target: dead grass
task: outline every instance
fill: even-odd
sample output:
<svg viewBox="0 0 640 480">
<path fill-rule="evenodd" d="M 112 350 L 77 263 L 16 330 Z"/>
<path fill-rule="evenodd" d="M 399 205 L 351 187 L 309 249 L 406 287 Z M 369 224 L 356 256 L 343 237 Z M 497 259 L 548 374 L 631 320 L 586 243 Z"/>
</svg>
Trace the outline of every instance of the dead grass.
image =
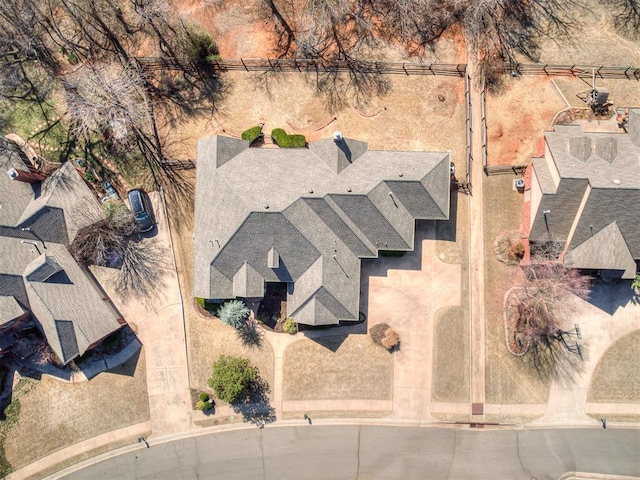
<svg viewBox="0 0 640 480">
<path fill-rule="evenodd" d="M 516 230 L 520 230 L 523 196 L 512 189 L 513 175 L 500 175 L 486 178 L 484 185 L 484 201 L 485 295 L 485 367 L 486 403 L 498 404 L 543 403 L 547 402 L 552 378 L 541 378 L 524 357 L 516 357 L 510 354 L 506 348 L 503 317 L 503 299 L 507 290 L 524 278 L 522 271 L 519 266 L 509 266 L 497 260 L 493 251 L 493 244 L 496 237 L 500 232 Z"/>
<path fill-rule="evenodd" d="M 284 361 L 283 400 L 359 399 L 391 400 L 393 387 L 393 355 L 373 343 L 369 337 L 364 335 L 351 335 L 346 338 L 342 336 L 331 336 L 319 338 L 314 340 L 304 339 L 291 344 L 284 352 Z"/>
<path fill-rule="evenodd" d="M 611 345 L 599 361 L 592 376 L 586 402 L 601 403 L 640 403 L 640 377 L 638 373 L 640 369 L 640 331 L 635 331 L 624 336 Z"/>
<path fill-rule="evenodd" d="M 608 423 L 615 422 L 623 422 L 636 423 L 640 421 L 640 415 L 631 415 L 633 414 L 625 415 L 610 415 L 605 412 L 601 413 L 589 413 L 588 416 L 596 420 L 600 421 L 601 418 L 606 417 Z"/>
<path fill-rule="evenodd" d="M 320 411 L 309 411 L 301 412 L 293 411 L 283 412 L 282 417 L 283 420 L 292 420 L 299 419 L 304 420 L 304 414 L 308 414 L 312 421 L 317 418 L 328 418 L 332 419 L 337 418 L 383 418 L 389 415 L 392 412 L 380 411 L 371 411 L 335 410 L 327 411 L 324 410 Z"/>
<path fill-rule="evenodd" d="M 469 376 L 470 372 L 469 365 L 470 360 L 469 343 L 469 317 L 467 308 L 459 307 L 448 307 L 435 312 L 434 319 L 433 364 L 432 391 L 432 400 L 438 402 L 469 402 L 470 388 Z M 462 298 L 468 297 L 463 293 Z"/>
<path fill-rule="evenodd" d="M 528 77 L 506 78 L 504 87 L 498 95 L 492 94 L 487 95 L 486 115 L 487 119 L 488 151 L 488 165 L 499 165 L 527 164 L 535 154 L 536 142 L 548 128 L 555 113 L 566 106 L 549 78 L 545 77 L 529 76 Z"/>
<path fill-rule="evenodd" d="M 7 460 L 17 469 L 59 449 L 104 433 L 149 420 L 144 352 L 119 367 L 98 375 L 90 381 L 75 384 L 65 383 L 44 375 L 40 381 L 32 381 L 31 387 L 19 395 L 21 406 L 19 420 L 5 440 L 4 445 Z"/>
<path fill-rule="evenodd" d="M 185 314 L 187 318 L 189 345 L 188 344 L 189 360 L 190 388 L 211 393 L 211 389 L 207 383 L 212 371 L 212 365 L 221 355 L 236 356 L 249 359 L 250 364 L 258 368 L 260 377 L 273 387 L 274 375 L 274 357 L 273 350 L 268 341 L 264 340 L 260 347 L 252 347 L 244 346 L 233 328 L 222 324 L 217 318 L 213 317 L 204 318 L 195 313 L 192 302 L 188 301 L 185 304 Z M 272 398 L 273 392 L 270 392 L 269 398 Z"/>
<path fill-rule="evenodd" d="M 617 30 L 613 24 L 613 17 L 611 7 L 604 2 L 595 2 L 591 0 L 582 0 L 582 5 L 588 7 L 587 11 L 576 11 L 574 17 L 579 22 L 580 28 L 573 31 L 573 37 L 571 41 L 558 43 L 553 39 L 549 39 L 541 44 L 542 52 L 540 61 L 544 63 L 590 65 L 640 65 L 640 52 L 639 43 L 617 34 Z"/>
</svg>

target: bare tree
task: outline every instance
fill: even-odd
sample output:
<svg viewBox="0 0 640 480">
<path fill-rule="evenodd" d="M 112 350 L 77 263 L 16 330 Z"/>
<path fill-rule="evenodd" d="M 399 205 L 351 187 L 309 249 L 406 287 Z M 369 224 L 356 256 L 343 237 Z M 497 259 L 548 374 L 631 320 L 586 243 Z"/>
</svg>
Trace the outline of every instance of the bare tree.
<svg viewBox="0 0 640 480">
<path fill-rule="evenodd" d="M 96 209 L 84 210 L 76 214 L 86 216 L 84 223 L 89 224 L 80 229 L 72 243 L 70 249 L 78 262 L 84 265 L 94 265 L 115 267 L 121 264 L 124 256 L 126 239 L 134 234 L 137 230 L 132 214 L 122 203 L 107 202 L 103 211 Z"/>
<path fill-rule="evenodd" d="M 95 221 L 79 230 L 70 248 L 77 261 L 84 265 L 99 265 L 118 269 L 114 279 L 114 289 L 124 300 L 134 294 L 144 297 L 149 297 L 164 285 L 163 278 L 168 266 L 166 252 L 152 240 L 143 240 L 138 234 L 138 229 L 129 210 L 120 202 L 107 202 L 103 215 L 100 211 L 90 211 Z"/>
<path fill-rule="evenodd" d="M 537 60 L 539 53 L 539 42 L 542 37 L 552 38 L 557 41 L 568 37 L 571 31 L 576 25 L 575 12 L 582 7 L 580 3 L 574 0 L 472 0 L 464 13 L 463 25 L 468 39 L 482 63 L 489 64 L 495 61 L 516 62 L 519 54 L 530 60 Z"/>
<path fill-rule="evenodd" d="M 144 130 L 148 119 L 148 114 L 144 99 L 144 84 L 139 72 L 131 68 L 123 68 L 119 65 L 114 63 L 106 65 L 83 66 L 71 74 L 66 76 L 64 83 L 67 106 L 67 116 L 76 134 L 84 138 L 88 138 L 95 133 L 102 134 L 108 130 L 119 131 L 115 136 L 124 137 L 137 130 Z"/>
<path fill-rule="evenodd" d="M 527 348 L 527 356 L 539 373 L 547 373 L 554 369 L 559 362 L 565 361 L 567 356 L 575 355 L 568 358 L 580 358 L 580 347 L 570 338 L 576 334 L 566 326 L 567 302 L 569 297 L 574 296 L 585 299 L 590 295 L 591 278 L 582 274 L 578 270 L 565 268 L 559 263 L 546 262 L 528 267 L 525 271 L 528 281 L 515 291 L 515 299 L 518 315 L 515 333 L 518 344 L 523 345 Z"/>
</svg>

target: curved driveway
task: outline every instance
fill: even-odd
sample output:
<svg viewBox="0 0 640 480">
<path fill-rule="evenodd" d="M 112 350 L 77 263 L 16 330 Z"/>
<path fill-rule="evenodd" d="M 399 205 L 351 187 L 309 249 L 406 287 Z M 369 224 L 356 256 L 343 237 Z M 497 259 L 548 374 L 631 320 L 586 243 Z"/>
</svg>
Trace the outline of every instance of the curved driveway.
<svg viewBox="0 0 640 480">
<path fill-rule="evenodd" d="M 193 436 L 140 448 L 64 476 L 51 477 L 71 480 L 98 479 L 130 480 L 219 479 L 229 480 L 342 479 L 507 479 L 511 480 L 556 479 L 567 472 L 587 472 L 633 476 L 640 476 L 640 431 L 636 429 L 573 429 L 502 431 L 474 431 L 444 428 L 421 428 L 413 427 L 305 425 L 301 426 L 254 428 Z"/>
</svg>

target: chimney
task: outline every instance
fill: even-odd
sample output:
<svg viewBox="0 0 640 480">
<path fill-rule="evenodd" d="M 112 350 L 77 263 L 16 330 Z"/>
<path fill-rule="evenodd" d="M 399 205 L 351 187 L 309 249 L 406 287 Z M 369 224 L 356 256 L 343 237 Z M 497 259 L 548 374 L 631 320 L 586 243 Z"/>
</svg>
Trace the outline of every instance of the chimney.
<svg viewBox="0 0 640 480">
<path fill-rule="evenodd" d="M 342 132 L 338 131 L 337 131 L 333 133 L 333 137 L 334 141 L 338 142 L 343 140 L 343 137 Z"/>
<path fill-rule="evenodd" d="M 46 177 L 40 173 L 32 172 L 14 168 L 10 168 L 6 173 L 14 180 L 32 184 L 33 183 L 41 182 Z"/>
</svg>

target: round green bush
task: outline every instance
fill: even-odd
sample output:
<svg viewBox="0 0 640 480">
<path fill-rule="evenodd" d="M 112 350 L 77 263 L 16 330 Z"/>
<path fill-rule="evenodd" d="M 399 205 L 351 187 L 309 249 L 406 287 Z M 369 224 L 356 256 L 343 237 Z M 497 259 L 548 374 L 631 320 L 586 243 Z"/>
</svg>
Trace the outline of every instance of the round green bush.
<svg viewBox="0 0 640 480">
<path fill-rule="evenodd" d="M 257 379 L 257 369 L 249 364 L 249 360 L 243 358 L 227 356 L 221 356 L 213 365 L 212 375 L 207 382 L 213 390 L 216 397 L 228 403 L 234 403 L 245 399 L 249 396 L 251 387 Z"/>
</svg>

